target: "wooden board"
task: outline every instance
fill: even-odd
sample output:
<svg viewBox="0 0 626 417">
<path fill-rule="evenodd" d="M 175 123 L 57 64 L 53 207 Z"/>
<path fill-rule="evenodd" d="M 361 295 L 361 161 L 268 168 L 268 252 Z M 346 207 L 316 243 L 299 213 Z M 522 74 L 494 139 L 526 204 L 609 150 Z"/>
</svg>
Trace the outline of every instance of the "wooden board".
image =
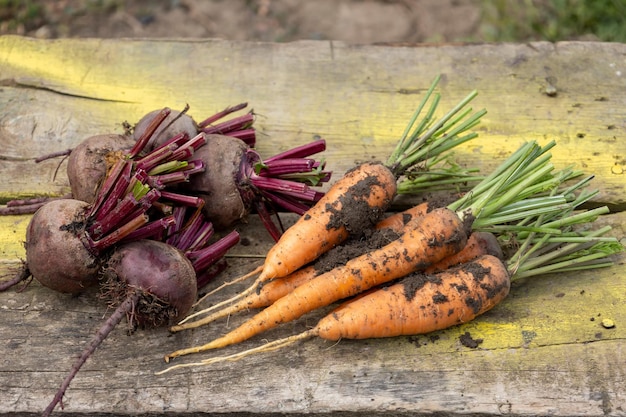
<svg viewBox="0 0 626 417">
<path fill-rule="evenodd" d="M 69 190 L 62 166 L 55 179 L 56 160 L 34 165 L 32 157 L 71 147 L 95 133 L 121 132 L 123 121 L 135 122 L 144 112 L 165 106 L 179 108 L 188 102 L 196 119 L 246 100 L 257 114 L 258 149 L 265 156 L 320 135 L 328 140 L 327 163 L 338 176 L 358 160 L 384 159 L 434 76 L 441 73 L 442 108 L 448 108 L 474 89 L 479 91 L 474 108 L 488 108 L 477 137 L 458 153 L 463 163 L 488 171 L 525 140 L 557 141 L 552 158 L 558 166 L 573 165 L 595 175 L 594 184 L 601 191 L 593 204 L 608 204 L 615 211 L 599 220 L 614 227 L 612 233 L 624 242 L 626 234 L 626 87 L 626 44 L 586 43 L 422 46 L 418 45 L 353 46 L 335 42 L 247 43 L 211 40 L 37 40 L 10 36 L 0 37 L 0 173 L 0 200 L 46 194 L 61 195 Z M 327 342 L 312 339 L 288 349 L 206 368 L 189 368 L 155 377 L 154 372 L 164 369 L 162 354 L 214 338 L 245 317 L 235 317 L 208 327 L 169 336 L 166 330 L 141 330 L 129 337 L 121 325 L 87 363 L 64 398 L 68 415 L 175 415 L 247 413 L 258 415 L 282 414 L 407 415 L 623 415 L 626 409 L 626 273 L 623 255 L 614 267 L 598 271 L 545 276 L 516 283 L 508 300 L 474 322 L 430 335 L 382 340 Z M 0 293 L 0 384 L 3 388 L 0 415 L 39 415 L 72 363 L 109 311 L 93 290 L 77 297 L 55 294 L 32 282 L 25 290 Z M 7 278 L 19 265 L 28 216 L 0 216 L 0 277 Z M 246 256 L 264 253 L 271 244 L 258 221 L 254 219 L 240 231 L 251 243 L 234 251 L 230 268 L 219 280 L 226 280 L 254 267 L 260 261 Z M 263 336 L 272 339 L 298 332 L 315 323 L 320 315 L 312 314 Z M 475 350 L 462 345 L 458 339 L 466 332 L 483 341 Z M 614 320 L 617 326 L 607 330 L 600 325 L 602 317 Z M 224 352 L 258 345 L 260 338 Z M 180 359 L 187 363 L 209 355 Z M 557 95 L 545 94 L 554 86 Z"/>
</svg>

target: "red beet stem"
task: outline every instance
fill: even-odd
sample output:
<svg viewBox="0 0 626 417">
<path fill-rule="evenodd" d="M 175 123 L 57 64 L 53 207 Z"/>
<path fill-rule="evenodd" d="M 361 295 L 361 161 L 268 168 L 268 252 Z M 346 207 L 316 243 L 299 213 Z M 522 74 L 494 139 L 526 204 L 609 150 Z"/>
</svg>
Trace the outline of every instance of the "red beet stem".
<svg viewBox="0 0 626 417">
<path fill-rule="evenodd" d="M 176 221 L 174 215 L 168 215 L 168 216 L 155 220 L 137 229 L 126 236 L 122 241 L 127 242 L 145 239 L 162 240 L 165 233 Z"/>
<path fill-rule="evenodd" d="M 256 200 L 254 206 L 256 210 L 258 215 L 267 231 L 274 240 L 274 241 L 278 242 L 282 234 L 281 230 L 279 230 L 275 223 L 272 221 L 271 214 L 268 209 L 265 201 Z M 266 194 L 265 192 L 261 194 Z M 280 219 L 277 220 L 280 221 Z"/>
<path fill-rule="evenodd" d="M 97 192 L 95 199 L 88 214 L 90 216 L 99 211 L 103 203 L 106 201 L 109 194 L 115 187 L 118 181 L 118 179 L 124 171 L 129 169 L 128 165 L 128 161 L 118 159 L 111 169 L 109 174 L 105 178 L 104 182 Z"/>
<path fill-rule="evenodd" d="M 119 228 L 115 230 L 100 240 L 94 240 L 87 233 L 87 240 L 91 249 L 97 252 L 101 252 L 115 244 L 140 227 L 148 223 L 148 216 L 144 214 L 140 214 L 135 217 Z"/>
<path fill-rule="evenodd" d="M 250 147 L 254 147 L 256 142 L 256 130 L 252 128 L 245 129 L 229 132 L 226 134 L 231 137 L 236 138 L 242 141 Z"/>
<path fill-rule="evenodd" d="M 245 102 L 234 106 L 230 106 L 199 123 L 198 126 L 202 128 L 212 124 L 217 121 L 230 114 L 243 109 L 249 104 Z"/>
<path fill-rule="evenodd" d="M 276 178 L 268 178 L 257 176 L 251 178 L 252 184 L 258 189 L 270 192 L 276 192 L 292 196 L 299 199 L 307 201 L 314 201 L 317 196 L 317 192 L 311 189 L 308 185 L 298 182 Z"/>
<path fill-rule="evenodd" d="M 266 199 L 288 211 L 301 215 L 307 212 L 311 205 L 304 204 L 296 199 L 289 197 L 285 195 L 280 195 L 273 193 L 262 192 L 262 194 Z M 323 193 L 319 192 L 313 201 L 318 201 L 323 195 Z"/>
<path fill-rule="evenodd" d="M 129 158 L 135 158 L 145 147 L 149 141 L 152 136 L 164 120 L 167 118 L 171 111 L 169 108 L 164 108 L 155 116 L 146 129 L 131 149 L 128 154 Z"/>
<path fill-rule="evenodd" d="M 233 231 L 228 234 L 216 242 L 202 249 L 185 253 L 187 258 L 191 261 L 195 271 L 198 273 L 208 268 L 220 259 L 235 245 L 239 242 L 240 236 L 237 231 Z"/>
<path fill-rule="evenodd" d="M 199 148 L 207 143 L 206 135 L 201 133 L 196 136 L 180 146 L 174 153 L 172 159 L 176 160 L 187 159 L 191 155 Z"/>
<path fill-rule="evenodd" d="M 42 417 L 50 416 L 57 404 L 61 403 L 66 390 L 83 365 L 88 359 L 121 321 L 125 316 L 131 313 L 140 296 L 140 291 L 134 290 L 128 294 L 126 298 L 116 309 L 97 332 L 88 346 L 81 354 L 77 361 L 73 364 L 69 374 L 65 378 L 51 402 L 43 412 Z"/>
<path fill-rule="evenodd" d="M 198 250 L 205 247 L 214 233 L 214 228 L 212 223 L 205 220 L 200 210 L 197 210 L 177 234 L 173 245 L 185 252 Z"/>
<path fill-rule="evenodd" d="M 226 269 L 228 265 L 226 259 L 222 258 L 214 264 L 208 268 L 201 272 L 197 274 L 197 288 L 200 289 L 207 285 L 211 281 L 219 274 Z"/>
<path fill-rule="evenodd" d="M 268 158 L 264 159 L 265 164 L 266 163 L 277 160 L 284 159 L 304 158 L 314 154 L 319 153 L 325 151 L 326 147 L 326 141 L 323 139 L 319 139 L 300 146 L 298 146 L 284 152 L 280 153 Z"/>
<path fill-rule="evenodd" d="M 228 121 L 202 128 L 202 132 L 209 134 L 221 134 L 226 135 L 230 132 L 236 131 L 248 128 L 253 125 L 254 119 L 254 114 L 248 113 L 245 115 L 239 116 Z"/>
<path fill-rule="evenodd" d="M 198 197 L 180 194 L 172 192 L 165 191 L 161 191 L 161 198 L 175 202 L 181 204 L 185 206 L 199 207 L 203 205 L 203 200 Z"/>
</svg>

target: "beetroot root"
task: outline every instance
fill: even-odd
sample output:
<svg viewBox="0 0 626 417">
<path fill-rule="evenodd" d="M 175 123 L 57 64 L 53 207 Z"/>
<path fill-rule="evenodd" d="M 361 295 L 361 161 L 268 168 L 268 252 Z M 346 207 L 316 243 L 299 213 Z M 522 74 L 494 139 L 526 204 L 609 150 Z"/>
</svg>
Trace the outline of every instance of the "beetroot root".
<svg viewBox="0 0 626 417">
<path fill-rule="evenodd" d="M 148 326 L 169 325 L 188 313 L 197 296 L 196 285 L 196 277 L 190 261 L 177 249 L 165 243 L 149 240 L 142 240 L 118 246 L 104 270 L 107 291 L 105 295 L 112 298 L 112 302 L 119 305 L 101 327 L 75 363 L 57 391 L 53 399 L 44 411 L 42 416 L 49 416 L 57 405 L 62 402 L 63 397 L 71 382 L 82 366 L 124 317 L 129 317 L 132 323 Z"/>
<path fill-rule="evenodd" d="M 198 126 L 191 116 L 182 111 L 171 110 L 169 114 L 160 124 L 150 138 L 144 150 L 148 152 L 152 151 L 166 142 L 171 138 L 181 133 L 185 133 L 190 139 L 198 134 L 199 130 Z M 134 127 L 133 133 L 134 141 L 138 140 L 147 129 L 150 124 L 158 115 L 161 110 L 155 110 L 148 113 L 141 118 Z"/>
<path fill-rule="evenodd" d="M 151 240 L 141 240 L 120 245 L 108 261 L 103 273 L 104 284 L 110 297 L 121 299 L 130 288 L 143 290 L 142 297 L 135 307 L 133 319 L 140 325 L 155 327 L 169 324 L 183 318 L 190 310 L 197 297 L 197 288 L 196 275 L 192 264 L 182 252 L 172 246 L 159 241 Z"/>
<path fill-rule="evenodd" d="M 70 199 L 62 199 L 50 201 L 36 211 L 31 219 L 26 231 L 26 263 L 33 277 L 43 285 L 54 290 L 65 293 L 77 293 L 97 283 L 97 274 L 100 268 L 100 261 L 87 248 L 80 237 L 84 230 L 85 216 L 89 205 L 82 201 Z"/>
<path fill-rule="evenodd" d="M 224 229 L 232 226 L 254 210 L 258 213 L 272 237 L 277 240 L 281 233 L 271 221 L 270 214 L 279 208 L 302 215 L 324 194 L 312 188 L 330 179 L 330 173 L 323 171 L 324 163 L 313 160 L 310 155 L 325 150 L 325 140 L 319 139 L 263 160 L 257 151 L 251 148 L 238 138 L 225 135 L 205 134 L 206 144 L 197 150 L 194 156 L 203 162 L 206 168 L 204 172 L 192 177 L 187 188 L 204 200 L 204 211 L 208 219 L 219 229 Z"/>
<path fill-rule="evenodd" d="M 131 136 L 112 134 L 103 134 L 90 137 L 86 139 L 73 149 L 68 159 L 67 172 L 73 198 L 90 203 L 94 201 L 97 189 L 106 174 L 108 169 L 113 163 L 115 159 L 115 152 L 129 149 L 134 145 L 134 140 Z"/>
<path fill-rule="evenodd" d="M 216 135 L 207 135 L 207 143 L 196 151 L 195 157 L 205 162 L 206 168 L 204 172 L 191 178 L 187 187 L 204 200 L 204 205 L 203 209 L 206 215 L 218 229 L 223 229 L 231 226 L 248 215 L 251 206 L 243 200 L 239 183 L 241 167 L 244 160 L 245 154 L 249 147 L 243 142 L 228 136 Z"/>
</svg>

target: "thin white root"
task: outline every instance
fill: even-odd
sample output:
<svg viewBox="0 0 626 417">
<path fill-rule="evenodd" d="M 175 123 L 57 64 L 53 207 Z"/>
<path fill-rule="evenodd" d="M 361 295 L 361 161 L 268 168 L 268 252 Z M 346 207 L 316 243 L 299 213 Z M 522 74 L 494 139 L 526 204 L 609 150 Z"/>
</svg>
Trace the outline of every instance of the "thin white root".
<svg viewBox="0 0 626 417">
<path fill-rule="evenodd" d="M 230 281 L 224 283 L 218 287 L 206 294 L 197 301 L 193 306 L 197 306 L 209 297 L 219 291 L 231 285 L 236 284 L 245 280 L 261 272 L 263 268 L 263 264 L 259 266 L 252 271 L 242 276 Z M 180 322 L 182 323 L 193 316 L 187 316 L 188 317 Z M 223 305 L 230 300 L 227 300 L 220 305 Z M 218 305 L 215 305 L 210 308 L 214 309 Z"/>
<path fill-rule="evenodd" d="M 305 332 L 296 335 L 270 342 L 260 346 L 237 353 L 229 355 L 210 358 L 197 362 L 173 365 L 161 371 L 156 372 L 155 375 L 160 375 L 178 369 L 193 367 L 206 366 L 221 362 L 230 361 L 237 361 L 253 354 L 274 351 L 290 345 L 302 340 L 310 338 L 317 335 L 317 329 L 313 328 Z"/>
</svg>

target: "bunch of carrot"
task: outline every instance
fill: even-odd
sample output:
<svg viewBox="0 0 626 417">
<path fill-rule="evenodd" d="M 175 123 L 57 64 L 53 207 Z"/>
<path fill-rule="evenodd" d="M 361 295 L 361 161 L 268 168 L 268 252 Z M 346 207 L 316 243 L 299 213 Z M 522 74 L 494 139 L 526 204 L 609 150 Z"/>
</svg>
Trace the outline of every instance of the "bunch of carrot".
<svg viewBox="0 0 626 417">
<path fill-rule="evenodd" d="M 472 111 L 465 108 L 473 93 L 445 116 L 433 122 L 438 95 L 412 135 L 408 133 L 431 96 L 435 82 L 420 105 L 398 145 L 386 163 L 365 163 L 351 170 L 330 189 L 323 198 L 286 232 L 268 254 L 263 265 L 252 273 L 261 273 L 254 284 L 240 294 L 199 313 L 214 313 L 201 320 L 172 327 L 173 332 L 199 326 L 240 309 L 267 307 L 229 333 L 204 345 L 180 350 L 166 355 L 166 361 L 179 356 L 227 346 L 244 341 L 264 331 L 341 300 L 348 300 L 307 332 L 233 355 L 205 360 L 201 364 L 238 359 L 252 353 L 275 349 L 314 335 L 329 339 L 383 337 L 424 333 L 467 321 L 497 305 L 508 294 L 511 280 L 540 273 L 610 265 L 607 256 L 623 248 L 614 239 L 602 237 L 607 228 L 592 232 L 575 231 L 573 226 L 580 223 L 589 224 L 604 208 L 573 214 L 576 209 L 594 194 L 582 191 L 589 178 L 571 186 L 566 184 L 583 173 L 570 169 L 554 172 L 549 151 L 555 143 L 542 147 L 534 142 L 526 143 L 461 198 L 445 207 L 433 207 L 426 202 L 409 211 L 381 221 L 381 217 L 397 193 L 397 180 L 420 164 L 441 160 L 444 152 L 476 135 L 461 135 L 476 124 L 484 111 L 465 119 Z M 347 259 L 343 264 L 323 272 L 316 270 L 315 260 L 324 253 L 341 246 L 348 238 L 369 228 L 393 230 L 398 234 L 385 245 Z M 481 236 L 477 232 L 490 232 L 501 240 L 515 240 L 520 249 L 505 260 L 497 248 L 470 252 L 468 243 Z M 362 213 L 374 213 L 366 225 L 348 223 L 349 213 L 356 210 Z M 164 371 L 199 364 L 180 364 Z M 214 310 L 235 302 L 222 310 Z"/>
<path fill-rule="evenodd" d="M 264 331 L 340 300 L 347 300 L 325 317 L 314 327 L 304 333 L 231 355 L 206 359 L 201 362 L 175 365 L 161 372 L 188 366 L 206 365 L 225 360 L 236 360 L 251 354 L 281 348 L 302 339 L 318 336 L 326 339 L 386 337 L 426 333 L 468 321 L 494 307 L 508 295 L 511 280 L 552 272 L 610 266 L 610 255 L 623 249 L 616 239 L 602 236 L 611 229 L 607 227 L 596 230 L 576 230 L 576 225 L 590 225 L 597 216 L 607 212 L 607 207 L 580 211 L 580 206 L 596 193 L 584 191 L 590 176 L 572 185 L 567 184 L 583 173 L 569 169 L 555 172 L 548 151 L 555 143 L 542 147 L 531 141 L 524 145 L 498 168 L 463 197 L 446 207 L 430 208 L 425 204 L 415 207 L 412 212 L 391 216 L 392 220 L 407 219 L 380 224 L 401 225 L 400 236 L 385 246 L 355 257 L 329 271 L 310 275 L 312 265 L 284 278 L 271 281 L 243 299 L 238 306 L 248 308 L 272 304 L 228 334 L 205 345 L 177 351 L 166 356 L 166 361 L 179 356 L 222 347 L 241 342 Z M 480 232 L 489 231 L 504 241 L 515 239 L 518 250 L 505 258 L 492 246 L 477 244 L 478 251 L 471 251 L 468 242 L 478 237 Z M 265 287 L 283 287 L 281 294 L 267 302 Z M 457 258 L 438 268 L 437 263 L 452 257 Z M 190 327 L 183 324 L 173 330 Z M 219 311 L 209 318 L 219 317 Z"/>
</svg>

